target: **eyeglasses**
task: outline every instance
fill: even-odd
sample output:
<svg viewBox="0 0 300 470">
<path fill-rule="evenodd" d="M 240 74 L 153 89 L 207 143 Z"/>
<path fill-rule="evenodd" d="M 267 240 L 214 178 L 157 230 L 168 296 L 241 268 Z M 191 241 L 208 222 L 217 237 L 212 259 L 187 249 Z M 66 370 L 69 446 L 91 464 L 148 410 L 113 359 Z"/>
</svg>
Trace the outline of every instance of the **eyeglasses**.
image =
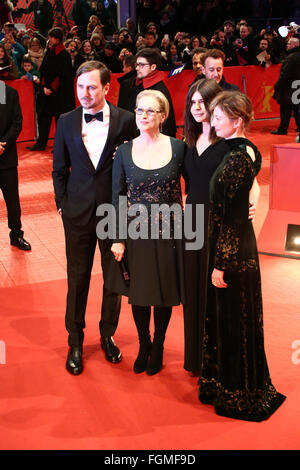
<svg viewBox="0 0 300 470">
<path fill-rule="evenodd" d="M 139 63 L 136 63 L 135 67 L 137 68 L 138 67 L 142 68 L 147 65 L 149 66 L 151 64 L 147 63 L 143 63 L 137 62 Z"/>
<path fill-rule="evenodd" d="M 152 109 L 150 108 L 151 109 L 136 108 L 135 111 L 136 114 L 139 115 L 143 115 L 145 113 L 149 116 L 153 116 L 157 113 L 161 113 L 161 111 Z"/>
</svg>

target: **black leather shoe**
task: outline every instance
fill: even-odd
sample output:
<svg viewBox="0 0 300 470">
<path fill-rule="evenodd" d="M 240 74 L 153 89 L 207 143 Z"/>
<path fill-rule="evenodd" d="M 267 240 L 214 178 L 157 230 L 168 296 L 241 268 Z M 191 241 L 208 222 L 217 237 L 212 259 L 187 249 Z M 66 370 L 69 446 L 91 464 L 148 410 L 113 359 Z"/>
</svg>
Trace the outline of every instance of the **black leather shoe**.
<svg viewBox="0 0 300 470">
<path fill-rule="evenodd" d="M 271 134 L 278 135 L 287 135 L 287 132 L 282 131 L 278 130 L 273 130 L 275 131 L 271 131 Z"/>
<path fill-rule="evenodd" d="M 82 348 L 80 347 L 75 346 L 71 346 L 68 353 L 66 364 L 66 369 L 73 375 L 78 375 L 82 372 L 83 368 L 82 361 Z"/>
<path fill-rule="evenodd" d="M 109 362 L 114 363 L 119 363 L 122 359 L 122 354 L 120 350 L 116 344 L 113 338 L 114 337 L 108 337 L 102 336 L 101 339 L 101 346 L 105 353 L 106 358 Z"/>
<path fill-rule="evenodd" d="M 32 146 L 25 147 L 29 150 L 34 151 L 39 151 L 37 150 L 41 151 L 45 150 L 45 147 L 43 147 L 36 143 L 37 144 L 35 144 Z"/>
<path fill-rule="evenodd" d="M 20 249 L 21 250 L 25 251 L 29 251 L 31 250 L 31 246 L 23 237 L 20 237 L 16 238 L 11 238 L 10 243 L 11 245 L 16 247 Z"/>
</svg>

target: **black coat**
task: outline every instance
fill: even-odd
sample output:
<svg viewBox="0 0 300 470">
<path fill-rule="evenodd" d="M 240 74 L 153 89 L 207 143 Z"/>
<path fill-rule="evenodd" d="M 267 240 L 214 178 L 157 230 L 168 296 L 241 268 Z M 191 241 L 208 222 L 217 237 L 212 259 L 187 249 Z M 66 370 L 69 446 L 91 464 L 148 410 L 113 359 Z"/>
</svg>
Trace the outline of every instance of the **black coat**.
<svg viewBox="0 0 300 470">
<path fill-rule="evenodd" d="M 130 105 L 131 95 L 133 91 L 135 83 L 136 77 L 136 72 L 137 71 L 133 70 L 118 78 L 118 81 L 120 85 L 118 99 L 118 107 L 120 107 L 128 110 Z"/>
<path fill-rule="evenodd" d="M 61 208 L 64 215 L 71 223 L 79 227 L 85 226 L 93 219 L 97 206 L 102 203 L 111 203 L 112 197 L 112 173 L 113 155 L 118 145 L 137 136 L 134 114 L 116 107 L 109 103 L 110 110 L 110 122 L 107 140 L 96 170 L 91 161 L 81 136 L 82 116 L 82 106 L 68 113 L 64 114 L 59 118 L 55 137 L 53 161 L 53 180 L 57 209 Z"/>
<path fill-rule="evenodd" d="M 66 50 L 62 44 L 53 49 L 48 48 L 43 59 L 40 69 L 40 86 L 41 90 L 39 97 L 37 111 L 42 114 L 59 115 L 67 112 L 75 108 L 75 100 L 74 83 L 72 63 L 70 55 Z M 49 96 L 46 96 L 43 91 L 43 87 L 52 89 L 53 93 Z"/>
<path fill-rule="evenodd" d="M 16 140 L 20 133 L 22 128 L 22 114 L 20 105 L 18 92 L 13 88 L 0 81 L 1 93 L 2 96 L 2 91 L 5 86 L 5 100 L 0 99 L 0 142 L 6 142 L 5 152 L 0 157 L 0 170 L 17 167 L 18 163 Z M 1 104 L 4 100 L 5 104 Z"/>
<path fill-rule="evenodd" d="M 288 54 L 281 67 L 279 77 L 274 87 L 274 98 L 278 104 L 291 104 L 292 95 L 295 91 L 295 88 L 292 88 L 292 83 L 297 80 L 300 80 L 300 47 L 296 47 L 287 52 Z"/>
</svg>

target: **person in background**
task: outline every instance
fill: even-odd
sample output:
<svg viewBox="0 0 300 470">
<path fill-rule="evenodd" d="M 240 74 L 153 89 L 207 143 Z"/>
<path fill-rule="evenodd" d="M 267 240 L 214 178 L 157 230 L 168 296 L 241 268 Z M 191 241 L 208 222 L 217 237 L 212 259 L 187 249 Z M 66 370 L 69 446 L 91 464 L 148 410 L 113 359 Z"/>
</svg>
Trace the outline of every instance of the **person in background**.
<svg viewBox="0 0 300 470">
<path fill-rule="evenodd" d="M 293 82 L 300 80 L 300 69 L 299 65 L 300 57 L 300 42 L 298 38 L 289 38 L 287 42 L 287 56 L 281 66 L 279 76 L 274 88 L 274 93 L 273 97 L 280 106 L 280 121 L 278 129 L 271 131 L 272 134 L 279 135 L 286 135 L 287 133 L 292 113 L 294 114 L 294 116 L 298 133 L 300 130 L 300 113 L 299 115 L 300 108 L 299 103 L 293 101 L 292 97 L 295 90 L 292 86 Z"/>
<path fill-rule="evenodd" d="M 0 187 L 6 204 L 8 220 L 8 226 L 10 230 L 10 244 L 23 251 L 31 251 L 31 246 L 23 237 L 24 233 L 22 229 L 21 218 L 21 211 L 19 195 L 18 178 L 18 163 L 17 146 L 16 142 L 22 128 L 22 114 L 20 105 L 18 92 L 13 88 L 1 82 L 1 93 L 4 89 L 4 100 L 0 99 Z"/>
<path fill-rule="evenodd" d="M 129 109 L 130 111 L 134 111 L 136 104 L 136 99 L 138 94 L 145 89 L 152 89 L 160 91 L 167 97 L 169 104 L 169 114 L 162 124 L 162 132 L 167 135 L 175 137 L 177 132 L 175 116 L 173 105 L 170 93 L 163 81 L 163 75 L 160 71 L 162 59 L 161 58 L 161 53 L 159 49 L 143 48 L 136 54 L 136 64 L 137 78 L 135 86 L 133 88 L 130 100 Z"/>
<path fill-rule="evenodd" d="M 132 90 L 134 86 L 136 78 L 136 71 L 135 67 L 136 61 L 136 57 L 132 55 L 126 55 L 123 60 L 123 68 L 124 76 L 117 78 L 120 85 L 118 99 L 118 106 L 124 109 L 128 109 L 130 102 Z"/>
<path fill-rule="evenodd" d="M 203 67 L 203 73 L 206 78 L 210 79 L 214 79 L 221 87 L 225 91 L 238 91 L 239 87 L 236 85 L 228 83 L 225 79 L 223 75 L 225 56 L 224 52 L 220 50 L 216 49 L 208 49 L 206 53 L 202 55 L 201 60 Z"/>
<path fill-rule="evenodd" d="M 35 37 L 31 38 L 31 39 L 29 43 L 28 52 L 30 56 L 32 61 L 34 62 L 37 67 L 38 71 L 39 70 L 43 60 L 44 54 L 44 50 L 41 46 L 39 39 Z"/>
<path fill-rule="evenodd" d="M 17 66 L 15 62 L 9 55 L 4 45 L 0 43 L 0 67 L 4 70 L 0 70 L 0 80 L 14 80 L 18 78 L 19 78 L 19 72 Z"/>
<path fill-rule="evenodd" d="M 61 114 L 75 108 L 75 102 L 74 85 L 72 65 L 70 54 L 66 50 L 62 42 L 63 38 L 63 31 L 59 28 L 54 28 L 49 31 L 49 45 L 47 49 L 40 68 L 40 91 L 38 97 L 37 109 L 39 134 L 36 143 L 32 146 L 26 147 L 30 150 L 35 151 L 45 150 L 50 130 L 53 116 L 56 122 Z"/>
</svg>

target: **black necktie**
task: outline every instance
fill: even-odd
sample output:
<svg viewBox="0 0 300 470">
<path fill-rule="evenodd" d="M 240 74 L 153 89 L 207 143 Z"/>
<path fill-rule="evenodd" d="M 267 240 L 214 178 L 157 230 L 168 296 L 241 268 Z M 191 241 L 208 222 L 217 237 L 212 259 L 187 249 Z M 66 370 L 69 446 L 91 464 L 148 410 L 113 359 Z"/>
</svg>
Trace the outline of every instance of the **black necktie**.
<svg viewBox="0 0 300 470">
<path fill-rule="evenodd" d="M 84 114 L 86 123 L 88 123 L 94 119 L 96 119 L 100 121 L 103 121 L 103 112 L 101 111 L 95 114 Z"/>
</svg>

